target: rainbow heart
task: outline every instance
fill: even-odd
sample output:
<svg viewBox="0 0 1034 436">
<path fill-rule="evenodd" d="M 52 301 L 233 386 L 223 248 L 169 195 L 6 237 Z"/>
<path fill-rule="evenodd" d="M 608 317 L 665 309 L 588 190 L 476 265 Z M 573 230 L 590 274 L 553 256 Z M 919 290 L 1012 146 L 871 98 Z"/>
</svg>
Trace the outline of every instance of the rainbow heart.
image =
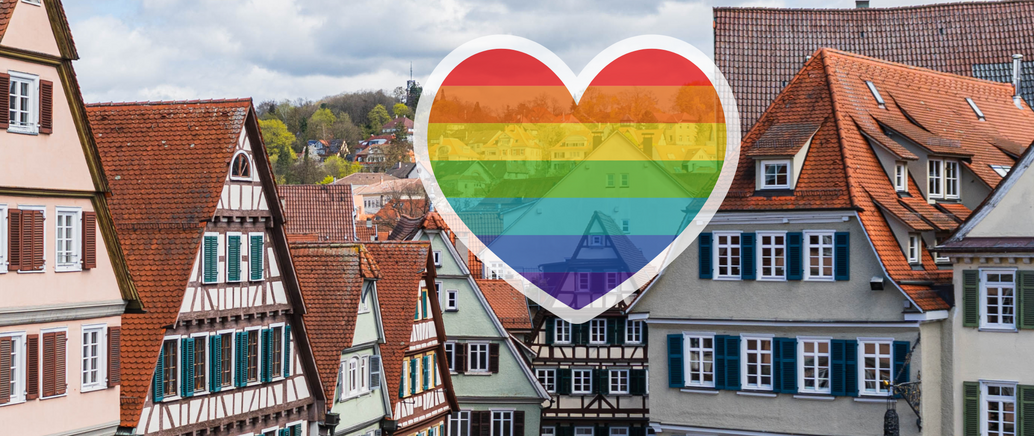
<svg viewBox="0 0 1034 436">
<path fill-rule="evenodd" d="M 577 78 L 552 52 L 528 40 L 511 36 L 482 37 L 456 49 L 437 66 L 425 87 L 417 110 L 414 145 L 424 184 L 435 207 L 457 234 L 470 236 L 464 243 L 490 268 L 543 307 L 574 322 L 589 320 L 648 283 L 695 239 L 724 199 L 738 162 L 740 129 L 734 101 L 725 80 L 706 56 L 687 43 L 660 35 L 629 38 L 602 51 Z"/>
</svg>

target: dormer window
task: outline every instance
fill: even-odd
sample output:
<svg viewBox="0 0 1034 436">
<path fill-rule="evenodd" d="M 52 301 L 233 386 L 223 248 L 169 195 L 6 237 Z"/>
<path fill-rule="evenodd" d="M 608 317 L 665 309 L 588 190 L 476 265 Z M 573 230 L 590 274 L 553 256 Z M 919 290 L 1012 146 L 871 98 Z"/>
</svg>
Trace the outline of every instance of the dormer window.
<svg viewBox="0 0 1034 436">
<path fill-rule="evenodd" d="M 867 86 L 873 95 L 880 108 L 885 109 L 886 107 L 885 102 L 880 93 L 872 81 L 865 81 Z"/>
<path fill-rule="evenodd" d="M 990 166 L 999 176 L 1003 178 L 1007 176 L 1011 169 L 1011 166 L 999 165 L 990 165 Z"/>
<path fill-rule="evenodd" d="M 976 115 L 979 121 L 985 121 L 985 116 L 976 104 L 971 98 L 967 97 L 966 100 L 969 105 Z"/>
<path fill-rule="evenodd" d="M 762 184 L 760 189 L 790 189 L 790 160 L 773 160 L 771 161 L 761 161 L 762 176 L 761 180 Z"/>
<path fill-rule="evenodd" d="M 899 162 L 895 164 L 895 169 L 894 182 L 896 191 L 901 192 L 906 192 L 909 190 L 907 188 L 908 184 L 907 182 L 908 178 L 907 165 L 903 162 Z"/>
<path fill-rule="evenodd" d="M 911 264 L 920 264 L 921 254 L 920 248 L 921 246 L 921 238 L 919 234 L 909 234 L 908 244 L 907 251 L 908 262 Z"/>
<path fill-rule="evenodd" d="M 958 161 L 938 159 L 930 159 L 928 163 L 928 196 L 932 199 L 956 199 L 960 198 L 959 187 L 960 170 Z"/>
<path fill-rule="evenodd" d="M 252 177 L 251 174 L 251 160 L 245 152 L 241 151 L 236 154 L 232 160 L 231 173 L 231 180 L 245 180 L 250 181 Z"/>
</svg>

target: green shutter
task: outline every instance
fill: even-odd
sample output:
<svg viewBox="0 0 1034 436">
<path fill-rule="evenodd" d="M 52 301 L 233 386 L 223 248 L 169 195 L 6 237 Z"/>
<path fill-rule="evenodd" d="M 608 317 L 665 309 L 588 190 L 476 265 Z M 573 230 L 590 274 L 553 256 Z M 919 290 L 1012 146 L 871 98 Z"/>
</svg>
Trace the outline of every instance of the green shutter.
<svg viewBox="0 0 1034 436">
<path fill-rule="evenodd" d="M 426 391 L 429 389 L 430 374 L 429 369 L 430 371 L 430 366 L 428 360 L 428 356 L 424 355 L 422 358 L 421 365 L 422 363 L 422 389 Z"/>
<path fill-rule="evenodd" d="M 421 313 L 424 318 L 430 318 L 428 315 L 429 312 L 428 307 L 428 292 L 426 289 L 421 291 Z"/>
<path fill-rule="evenodd" d="M 711 279 L 713 276 L 713 268 L 712 233 L 701 233 L 698 237 L 698 243 L 699 251 L 698 255 L 699 265 L 699 279 Z"/>
<path fill-rule="evenodd" d="M 545 318 L 545 345 L 552 345 L 555 340 L 555 332 L 556 318 Z"/>
<path fill-rule="evenodd" d="M 1018 385 L 1016 393 L 1016 408 L 1017 412 L 1016 419 L 1017 426 L 1015 435 L 1020 436 L 1034 436 L 1034 386 L 1028 385 Z"/>
<path fill-rule="evenodd" d="M 261 354 L 262 358 L 260 364 L 260 382 L 271 382 L 272 345 L 272 329 L 264 329 L 260 331 Z"/>
<path fill-rule="evenodd" d="M 594 381 L 597 385 L 595 391 L 597 393 L 603 395 L 609 395 L 609 381 L 610 371 L 604 368 L 602 369 L 594 369 Z"/>
<path fill-rule="evenodd" d="M 241 274 L 240 262 L 241 260 L 241 235 L 227 235 L 227 281 L 232 282 L 239 282 Z"/>
<path fill-rule="evenodd" d="M 629 371 L 629 393 L 632 395 L 645 395 L 646 391 L 646 370 L 642 369 L 633 369 Z"/>
<path fill-rule="evenodd" d="M 247 365 L 246 363 L 247 359 L 247 341 L 249 332 L 238 332 L 236 335 L 235 378 L 235 386 L 240 387 L 246 386 L 247 382 L 247 373 L 246 375 Z"/>
<path fill-rule="evenodd" d="M 186 398 L 191 396 L 189 389 L 189 368 L 188 355 L 190 354 L 188 351 L 188 346 L 189 338 L 185 339 L 180 339 L 180 396 Z"/>
<path fill-rule="evenodd" d="M 850 232 L 836 232 L 834 236 L 834 278 L 838 281 L 846 281 L 850 279 L 849 268 L 850 264 L 849 257 L 850 248 L 849 241 Z"/>
<path fill-rule="evenodd" d="M 558 369 L 556 373 L 557 375 L 557 379 L 556 390 L 559 395 L 569 395 L 572 390 L 572 370 L 568 368 L 563 369 Z"/>
<path fill-rule="evenodd" d="M 978 382 L 963 382 L 963 436 L 980 436 L 980 387 Z"/>
<path fill-rule="evenodd" d="M 741 246 L 740 254 L 741 266 L 741 278 L 744 280 L 753 280 L 756 278 L 755 255 L 755 233 L 742 233 L 740 238 Z"/>
<path fill-rule="evenodd" d="M 802 250 L 803 234 L 800 232 L 789 232 L 787 235 L 787 249 L 786 254 L 787 276 L 787 280 L 802 280 L 803 274 L 803 254 Z"/>
<path fill-rule="evenodd" d="M 1018 284 L 1019 289 L 1018 296 L 1018 327 L 1022 329 L 1034 329 L 1034 271 L 1028 270 L 1020 270 L 1018 274 L 1019 283 Z"/>
<path fill-rule="evenodd" d="M 415 357 L 410 359 L 410 394 L 415 396 L 417 387 L 417 361 Z"/>
<path fill-rule="evenodd" d="M 218 279 L 218 236 L 205 236 L 203 239 L 203 283 L 215 283 Z"/>
<path fill-rule="evenodd" d="M 906 383 L 910 381 L 910 364 L 906 364 L 906 359 L 910 350 L 910 341 L 894 341 L 892 348 L 892 360 L 893 358 L 892 375 L 896 384 Z"/>
<path fill-rule="evenodd" d="M 979 270 L 963 270 L 962 298 L 963 302 L 963 326 L 968 327 L 979 327 L 979 321 L 980 317 L 979 308 Z"/>
<path fill-rule="evenodd" d="M 282 373 L 285 378 L 291 376 L 291 328 L 290 324 L 286 324 L 284 328 L 283 350 L 282 351 L 284 362 L 283 361 Z"/>
<path fill-rule="evenodd" d="M 254 235 L 250 237 L 250 242 L 249 246 L 250 250 L 249 257 L 250 275 L 251 281 L 259 281 L 263 279 L 264 273 L 264 255 L 263 243 L 264 239 L 263 235 Z"/>
<path fill-rule="evenodd" d="M 221 342 L 222 338 L 221 335 L 209 336 L 209 360 L 210 374 L 209 378 L 210 386 L 210 391 L 214 393 L 221 391 L 222 379 L 221 381 L 222 371 L 221 364 L 222 360 L 221 351 Z"/>
<path fill-rule="evenodd" d="M 157 403 L 163 400 L 164 396 L 164 385 L 163 381 L 164 369 L 164 343 L 160 350 L 160 351 L 153 379 L 152 393 L 153 395 L 153 403 Z"/>
</svg>

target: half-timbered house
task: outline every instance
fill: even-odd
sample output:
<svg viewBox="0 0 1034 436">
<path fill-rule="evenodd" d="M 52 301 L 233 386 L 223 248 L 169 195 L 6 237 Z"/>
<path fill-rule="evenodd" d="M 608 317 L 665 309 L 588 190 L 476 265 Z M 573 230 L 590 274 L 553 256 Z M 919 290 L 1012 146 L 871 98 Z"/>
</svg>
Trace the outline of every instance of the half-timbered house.
<svg viewBox="0 0 1034 436">
<path fill-rule="evenodd" d="M 158 103 L 93 104 L 86 108 L 111 190 L 111 209 L 118 236 L 122 242 L 131 274 L 147 312 L 125 315 L 122 336 L 123 381 L 120 425 L 122 433 L 157 435 L 252 434 L 267 436 L 305 436 L 314 434 L 323 414 L 323 396 L 302 321 L 304 308 L 286 243 L 283 214 L 251 100 L 226 100 Z"/>
</svg>

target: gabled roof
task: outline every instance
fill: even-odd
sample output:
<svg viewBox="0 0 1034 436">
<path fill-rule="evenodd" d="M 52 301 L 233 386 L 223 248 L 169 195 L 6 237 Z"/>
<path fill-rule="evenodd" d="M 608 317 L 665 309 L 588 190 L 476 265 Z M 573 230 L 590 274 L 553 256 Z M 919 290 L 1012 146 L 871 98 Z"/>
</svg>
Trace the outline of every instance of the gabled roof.
<svg viewBox="0 0 1034 436">
<path fill-rule="evenodd" d="M 288 235 L 314 235 L 318 241 L 346 242 L 356 241 L 355 230 L 353 198 L 351 184 L 335 184 L 333 185 L 280 185 L 278 190 L 286 217 L 285 228 Z"/>
<path fill-rule="evenodd" d="M 416 233 L 420 230 L 424 217 L 411 217 L 403 215 L 398 218 L 398 220 L 388 237 L 388 240 L 395 241 L 406 241 L 411 240 Z"/>
<path fill-rule="evenodd" d="M 504 280 L 475 279 L 477 284 L 497 317 L 507 330 L 530 330 L 532 326 L 529 309 L 526 297 Z"/>
<path fill-rule="evenodd" d="M 408 162 L 399 162 L 398 167 L 387 170 L 387 174 L 397 178 L 407 178 L 411 172 L 415 169 L 416 163 Z"/>
<path fill-rule="evenodd" d="M 737 102 L 743 131 L 747 132 L 815 50 L 830 47 L 882 59 L 955 74 L 1008 82 L 1011 72 L 1011 54 L 1034 55 L 1034 1 L 996 1 L 991 2 L 972 2 L 889 8 L 839 9 L 797 9 L 718 7 L 714 9 L 715 63 L 728 80 Z M 1034 99 L 1034 85 L 1024 88 L 1028 103 Z"/>
<path fill-rule="evenodd" d="M 398 178 L 386 173 L 371 173 L 361 172 L 359 173 L 354 173 L 338 180 L 332 183 L 333 185 L 346 184 L 361 186 L 370 185 Z"/>
<path fill-rule="evenodd" d="M 297 277 L 307 309 L 304 319 L 308 330 L 311 346 L 324 390 L 329 397 L 333 397 L 338 380 L 340 359 L 342 351 L 352 346 L 358 307 L 364 281 L 362 264 L 365 257 L 360 254 L 361 246 L 357 244 L 290 242 L 290 250 Z M 335 401 L 326 401 L 327 412 L 333 408 Z"/>
<path fill-rule="evenodd" d="M 248 119 L 255 123 L 251 100 L 223 100 L 161 103 L 116 103 L 89 105 L 86 109 L 111 192 L 108 203 L 129 270 L 146 312 L 124 314 L 122 318 L 121 357 L 122 365 L 122 395 L 121 426 L 136 427 L 148 391 L 165 328 L 175 322 L 206 223 L 214 216 L 237 140 Z M 255 156 L 264 156 L 264 150 L 258 148 Z M 260 160 L 256 168 L 269 164 Z M 270 209 L 280 212 L 274 203 Z"/>
<path fill-rule="evenodd" d="M 374 238 L 377 234 L 377 224 L 373 223 L 371 218 L 366 219 L 368 220 L 355 221 L 356 237 L 358 242 L 367 242 L 374 241 Z M 370 222 L 370 227 L 366 227 L 369 220 Z"/>
</svg>

